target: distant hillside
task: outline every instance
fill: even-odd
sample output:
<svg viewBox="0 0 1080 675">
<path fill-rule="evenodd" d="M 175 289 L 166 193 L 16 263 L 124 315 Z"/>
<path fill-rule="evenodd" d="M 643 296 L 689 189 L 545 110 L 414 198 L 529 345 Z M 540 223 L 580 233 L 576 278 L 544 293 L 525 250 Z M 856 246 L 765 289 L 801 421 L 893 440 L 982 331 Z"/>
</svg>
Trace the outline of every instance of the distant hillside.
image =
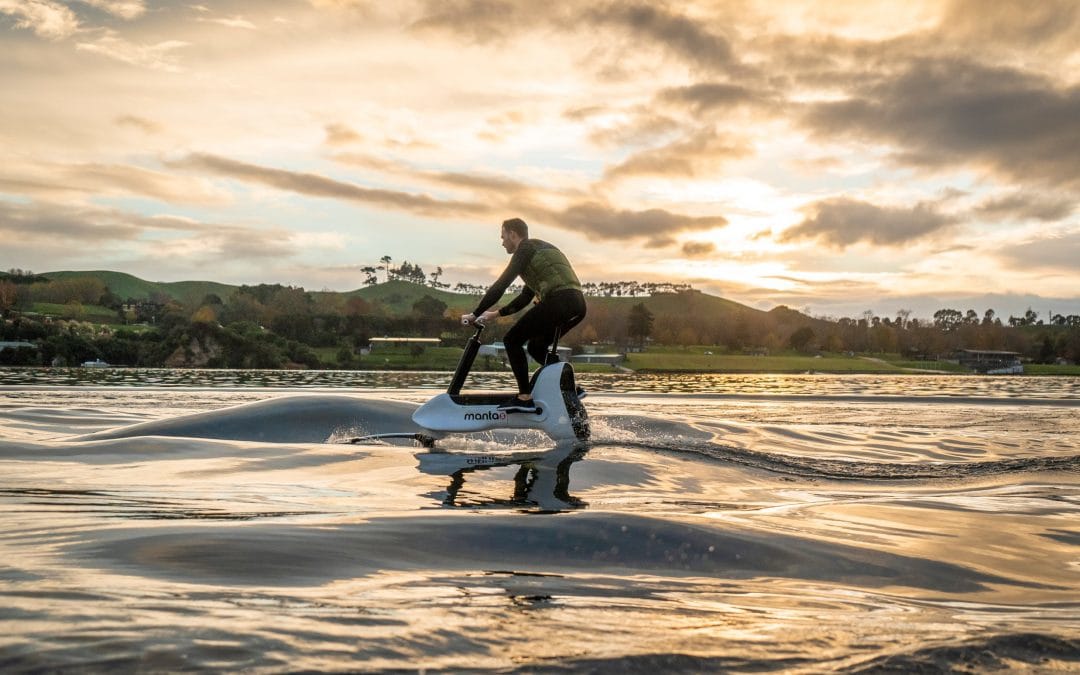
<svg viewBox="0 0 1080 675">
<path fill-rule="evenodd" d="M 605 303 L 614 308 L 628 311 L 631 306 L 641 303 L 653 314 L 656 321 L 664 321 L 665 317 L 686 316 L 702 316 L 723 317 L 742 320 L 753 317 L 765 317 L 766 313 L 739 303 L 695 290 L 676 293 L 661 293 L 646 297 L 589 297 L 589 303 Z"/>
<path fill-rule="evenodd" d="M 760 319 L 782 313 L 784 322 L 807 322 L 809 318 L 796 311 L 785 308 L 777 308 L 768 313 L 722 298 L 693 290 L 679 293 L 662 293 L 647 297 L 611 297 L 589 296 L 588 303 L 595 307 L 603 307 L 620 314 L 628 312 L 631 306 L 643 303 L 660 323 L 667 318 L 705 316 L 714 318 L 736 320 Z M 208 281 L 155 282 L 147 281 L 126 273 L 106 271 L 57 271 L 40 275 L 53 279 L 88 277 L 99 279 L 114 293 L 122 298 L 148 299 L 153 293 L 163 293 L 181 301 L 198 301 L 212 292 L 227 301 L 240 287 Z M 346 292 L 312 291 L 313 296 L 338 295 L 346 298 L 359 297 L 370 302 L 378 302 L 394 315 L 410 314 L 414 303 L 426 295 L 445 303 L 451 310 L 472 311 L 480 296 L 451 292 L 405 281 L 394 280 Z"/>
<path fill-rule="evenodd" d="M 621 297 L 589 296 L 587 300 L 590 305 L 607 308 L 621 314 L 628 312 L 631 306 L 641 303 L 652 313 L 657 321 L 664 321 L 665 317 L 686 316 L 699 316 L 726 317 L 743 320 L 749 317 L 765 317 L 768 313 L 725 299 L 696 291 L 688 291 L 680 293 L 662 293 L 647 297 Z M 481 296 L 448 292 L 404 281 L 395 280 L 341 294 L 347 297 L 360 297 L 368 301 L 377 301 L 393 313 L 398 314 L 408 313 L 416 301 L 427 295 L 443 302 L 451 309 L 455 308 L 471 312 Z M 512 296 L 508 294 L 499 304 L 505 304 Z M 792 310 L 786 310 L 792 314 L 803 316 Z"/>
<path fill-rule="evenodd" d="M 237 291 L 239 287 L 210 281 L 152 282 L 124 273 L 109 271 L 56 271 L 40 275 L 50 279 L 57 280 L 88 277 L 101 280 L 116 295 L 124 299 L 148 299 L 155 293 L 163 293 L 177 300 L 199 300 L 212 292 L 225 300 Z"/>
<path fill-rule="evenodd" d="M 444 303 L 450 308 L 468 308 L 464 311 L 471 310 L 480 296 L 456 293 L 399 280 L 393 280 L 339 294 L 347 298 L 358 297 L 370 302 L 378 302 L 393 313 L 400 314 L 411 312 L 413 304 L 426 295 Z M 326 292 L 319 292 L 314 295 L 321 295 Z"/>
</svg>

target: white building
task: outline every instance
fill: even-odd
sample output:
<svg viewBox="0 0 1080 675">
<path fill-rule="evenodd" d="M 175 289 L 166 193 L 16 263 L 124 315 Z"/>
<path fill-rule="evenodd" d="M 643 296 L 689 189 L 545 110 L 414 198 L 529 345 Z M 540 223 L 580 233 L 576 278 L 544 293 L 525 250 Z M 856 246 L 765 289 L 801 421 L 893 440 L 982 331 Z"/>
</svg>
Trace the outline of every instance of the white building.
<svg viewBox="0 0 1080 675">
<path fill-rule="evenodd" d="M 478 352 L 478 356 L 490 356 L 505 362 L 507 360 L 505 347 L 502 342 L 495 342 L 488 345 L 481 345 Z M 566 362 L 570 361 L 572 352 L 571 348 L 560 346 L 557 350 L 560 360 Z"/>
</svg>

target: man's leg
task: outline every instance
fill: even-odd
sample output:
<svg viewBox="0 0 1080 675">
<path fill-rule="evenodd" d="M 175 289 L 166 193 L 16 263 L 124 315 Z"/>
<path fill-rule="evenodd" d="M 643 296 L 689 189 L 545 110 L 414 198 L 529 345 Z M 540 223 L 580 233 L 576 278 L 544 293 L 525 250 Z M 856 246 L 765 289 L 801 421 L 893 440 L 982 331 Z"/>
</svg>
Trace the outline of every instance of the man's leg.
<svg viewBox="0 0 1080 675">
<path fill-rule="evenodd" d="M 561 293 L 553 297 L 551 301 L 543 301 L 529 310 L 504 336 L 504 346 L 519 389 L 519 397 L 531 397 L 528 364 L 524 346 L 527 341 L 530 355 L 540 364 L 545 365 L 547 352 L 555 338 L 556 330 L 561 337 L 583 320 L 586 312 L 584 297 L 579 291 L 575 293 Z"/>
<path fill-rule="evenodd" d="M 544 328 L 539 334 L 535 335 L 529 339 L 527 347 L 528 354 L 538 363 L 542 366 L 547 364 L 547 357 L 550 352 L 550 347 L 555 338 L 555 326 L 548 324 Z"/>
<path fill-rule="evenodd" d="M 530 343 L 530 347 L 542 334 L 546 329 L 550 329 L 551 322 L 542 303 L 527 311 L 525 315 L 506 333 L 503 340 L 509 362 L 518 386 L 519 396 L 527 397 L 531 395 L 529 384 L 529 372 L 525 346 L 526 342 Z"/>
</svg>

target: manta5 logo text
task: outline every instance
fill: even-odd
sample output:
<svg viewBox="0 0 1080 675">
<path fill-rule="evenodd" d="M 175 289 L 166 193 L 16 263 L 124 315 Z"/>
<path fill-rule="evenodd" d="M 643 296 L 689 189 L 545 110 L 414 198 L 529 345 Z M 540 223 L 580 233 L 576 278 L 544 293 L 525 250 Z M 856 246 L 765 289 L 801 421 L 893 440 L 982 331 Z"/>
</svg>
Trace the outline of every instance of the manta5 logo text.
<svg viewBox="0 0 1080 675">
<path fill-rule="evenodd" d="M 507 418 L 507 413 L 500 411 L 489 411 L 485 412 L 468 412 L 464 414 L 464 421 L 489 421 L 494 420 L 505 421 Z"/>
</svg>

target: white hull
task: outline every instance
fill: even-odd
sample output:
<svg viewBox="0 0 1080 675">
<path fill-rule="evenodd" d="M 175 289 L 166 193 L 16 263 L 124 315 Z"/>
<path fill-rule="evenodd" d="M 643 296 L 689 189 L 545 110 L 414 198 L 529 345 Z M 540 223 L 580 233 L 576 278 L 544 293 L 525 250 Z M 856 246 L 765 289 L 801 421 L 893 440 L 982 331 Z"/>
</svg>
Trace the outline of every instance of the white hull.
<svg viewBox="0 0 1080 675">
<path fill-rule="evenodd" d="M 507 412 L 498 410 L 499 403 L 515 394 L 509 393 L 498 395 L 453 395 L 445 392 L 433 398 L 416 410 L 411 418 L 433 438 L 440 438 L 449 433 L 469 433 L 499 429 L 536 429 L 544 432 L 557 442 L 588 440 L 589 433 L 587 415 L 578 398 L 572 368 L 569 364 L 561 362 L 544 367 L 537 377 L 532 393 L 538 412 Z"/>
</svg>

